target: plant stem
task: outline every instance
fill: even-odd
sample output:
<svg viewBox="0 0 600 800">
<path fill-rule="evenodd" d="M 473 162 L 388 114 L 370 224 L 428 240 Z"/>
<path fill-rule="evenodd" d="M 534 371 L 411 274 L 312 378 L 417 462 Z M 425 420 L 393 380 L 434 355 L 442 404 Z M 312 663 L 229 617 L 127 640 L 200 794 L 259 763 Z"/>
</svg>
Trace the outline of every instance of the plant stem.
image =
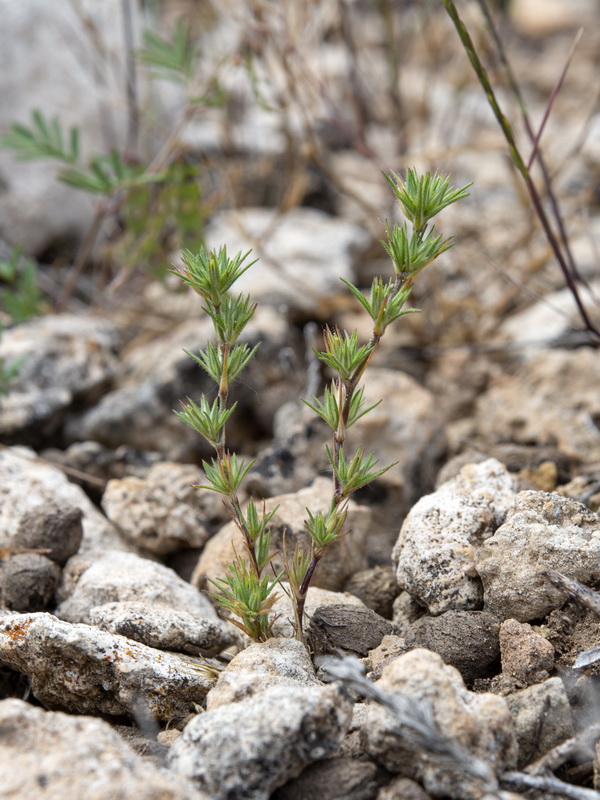
<svg viewBox="0 0 600 800">
<path fill-rule="evenodd" d="M 498 122 L 506 140 L 512 161 L 524 180 L 534 209 L 563 274 L 566 283 L 573 297 L 581 319 L 587 331 L 600 340 L 600 332 L 593 324 L 582 301 L 573 275 L 567 263 L 544 208 L 538 191 L 533 181 L 529 170 L 517 147 L 510 123 L 501 110 L 492 87 L 486 70 L 480 60 L 467 28 L 459 16 L 453 0 L 443 0 L 444 5 L 456 29 L 462 44 L 485 93 L 489 104 Z"/>
</svg>

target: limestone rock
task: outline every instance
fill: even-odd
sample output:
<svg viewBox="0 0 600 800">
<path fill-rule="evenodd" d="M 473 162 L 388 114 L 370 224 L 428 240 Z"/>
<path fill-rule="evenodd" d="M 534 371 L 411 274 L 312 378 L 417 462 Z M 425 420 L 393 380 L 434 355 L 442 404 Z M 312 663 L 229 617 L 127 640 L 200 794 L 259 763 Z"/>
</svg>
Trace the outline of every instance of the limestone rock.
<svg viewBox="0 0 600 800">
<path fill-rule="evenodd" d="M 127 552 L 109 551 L 101 557 L 90 558 L 77 556 L 69 561 L 63 577 L 62 601 L 57 610 L 58 616 L 71 622 L 89 622 L 89 612 L 91 608 L 113 602 L 133 601 L 174 607 L 209 618 L 216 619 L 216 614 L 208 599 L 169 568 Z"/>
<path fill-rule="evenodd" d="M 472 684 L 475 679 L 485 675 L 500 653 L 499 636 L 500 623 L 492 614 L 480 611 L 456 611 L 450 610 L 437 617 L 425 616 L 415 622 L 405 633 L 405 641 L 408 648 L 422 647 L 439 654 L 445 663 L 458 669 L 465 683 Z"/>
<path fill-rule="evenodd" d="M 207 515 L 212 510 L 214 493 L 193 487 L 204 480 L 203 471 L 192 465 L 185 465 L 162 461 L 150 468 L 146 478 L 126 477 L 121 480 L 109 481 L 102 499 L 102 506 L 108 517 L 129 541 L 156 555 L 165 555 L 184 548 L 198 548 L 204 545 L 210 534 Z"/>
<path fill-rule="evenodd" d="M 114 527 L 98 510 L 80 487 L 69 481 L 66 475 L 58 468 L 36 460 L 35 453 L 27 448 L 14 447 L 0 451 L 0 483 L 3 492 L 0 507 L 0 544 L 31 547 L 37 536 L 46 532 L 54 524 L 52 520 L 44 522 L 43 517 L 49 512 L 51 517 L 57 508 L 79 508 L 83 514 L 81 521 L 83 532 L 80 549 L 85 552 L 112 549 L 125 549 L 129 547 Z M 66 553 L 74 548 L 78 530 L 71 530 L 58 553 L 62 559 Z M 50 530 L 48 544 L 35 546 L 57 547 L 56 537 Z M 32 540 L 28 538 L 33 526 L 38 526 Z M 65 523 L 69 526 L 77 524 L 72 520 Z M 59 539 L 65 532 L 59 532 Z M 32 523 L 34 517 L 39 521 Z"/>
<path fill-rule="evenodd" d="M 125 637 L 108 633 L 88 625 L 73 625 L 46 613 L 18 614 L 4 611 L 0 617 L 0 662 L 28 676 L 33 694 L 44 705 L 77 713 L 133 717 L 140 712 L 162 721 L 185 716 L 204 698 L 214 681 L 199 660 L 153 649 Z"/>
<path fill-rule="evenodd" d="M 216 655 L 233 643 L 234 638 L 229 627 L 221 620 L 191 612 L 184 608 L 178 608 L 162 604 L 151 604 L 146 601 L 121 601 L 93 607 L 89 613 L 90 622 L 103 630 L 123 635 L 154 648 L 207 656 Z"/>
<path fill-rule="evenodd" d="M 523 768 L 553 748 L 574 735 L 574 729 L 572 715 L 568 697 L 561 678 L 555 677 L 506 696 L 506 701 L 513 719 L 513 724 L 519 747 L 519 768 Z"/>
<path fill-rule="evenodd" d="M 119 344 L 120 336 L 115 326 L 105 319 L 64 314 L 41 317 L 5 330 L 0 345 L 0 357 L 9 363 L 22 359 L 18 374 L 11 383 L 11 391 L 4 400 L 0 419 L 0 435 L 4 443 L 38 446 L 44 443 L 45 439 L 56 431 L 64 420 L 65 412 L 75 400 L 101 390 L 115 374 L 117 366 L 116 354 Z"/>
<path fill-rule="evenodd" d="M 199 651 L 208 654 L 218 651 L 230 642 L 231 636 L 207 597 L 181 578 L 170 568 L 133 554 L 110 551 L 100 557 L 77 556 L 71 559 L 65 568 L 59 594 L 60 603 L 56 610 L 56 615 L 70 622 L 99 623 L 104 629 L 125 634 L 148 645 L 195 653 Z"/>
<path fill-rule="evenodd" d="M 340 651 L 353 655 L 364 656 L 380 644 L 384 636 L 394 633 L 394 625 L 368 608 L 340 604 L 320 606 L 312 615 L 307 631 L 307 637 L 312 651 L 317 656 L 336 654 Z"/>
<path fill-rule="evenodd" d="M 457 670 L 444 664 L 438 655 L 424 649 L 417 649 L 399 656 L 384 667 L 382 676 L 375 684 L 382 690 L 393 695 L 397 693 L 427 704 L 441 733 L 455 741 L 473 756 L 488 762 L 497 773 L 514 768 L 517 756 L 517 748 L 510 715 L 505 701 L 496 695 L 470 693 L 466 688 Z M 366 749 L 370 756 L 391 772 L 416 780 L 433 796 L 454 796 L 465 800 L 482 797 L 481 785 L 474 782 L 473 778 L 419 747 L 408 730 L 404 730 L 388 712 L 379 706 L 371 705 L 364 731 Z"/>
<path fill-rule="evenodd" d="M 519 688 L 535 684 L 547 679 L 554 666 L 554 648 L 550 641 L 537 632 L 529 625 L 513 619 L 506 619 L 500 627 L 499 639 L 503 674 Z"/>
<path fill-rule="evenodd" d="M 494 458 L 483 462 L 463 467 L 458 476 L 439 487 L 434 493 L 421 498 L 410 511 L 403 524 L 392 555 L 395 564 L 398 584 L 431 613 L 437 615 L 449 610 L 471 610 L 481 608 L 483 597 L 481 582 L 475 568 L 476 552 L 484 540 L 493 534 L 502 522 L 515 497 L 513 479 L 503 465 Z"/>
<path fill-rule="evenodd" d="M 383 771 L 371 762 L 342 757 L 338 757 L 320 761 L 306 767 L 298 777 L 288 782 L 274 793 L 273 800 L 306 800 L 317 796 L 321 800 L 374 800 L 379 787 L 383 781 Z"/>
<path fill-rule="evenodd" d="M 45 610 L 49 606 L 61 576 L 61 571 L 58 565 L 42 554 L 32 553 L 15 553 L 5 560 L 0 567 L 1 595 L 4 608 L 23 612 Z"/>
<path fill-rule="evenodd" d="M 238 702 L 274 686 L 317 686 L 316 674 L 311 660 L 305 647 L 296 639 L 271 639 L 266 642 L 258 644 L 254 643 L 236 655 L 232 660 L 220 673 L 216 684 L 207 696 L 206 706 L 208 711 L 233 702 Z"/>
<path fill-rule="evenodd" d="M 522 622 L 542 617 L 564 603 L 565 593 L 554 587 L 541 573 L 542 569 L 554 569 L 585 584 L 597 575 L 597 566 L 600 553 L 600 521 L 597 515 L 581 504 L 557 494 L 533 491 L 520 492 L 513 509 L 507 514 L 505 522 L 481 547 L 476 555 L 476 569 L 483 582 L 485 609 L 502 619 L 512 618 Z"/>
<path fill-rule="evenodd" d="M 299 774 L 305 766 L 333 752 L 343 737 L 351 719 L 351 703 L 334 684 L 322 686 L 273 686 L 243 700 L 225 705 L 196 716 L 186 725 L 180 738 L 173 744 L 169 756 L 169 766 L 178 774 L 193 781 L 216 800 L 224 800 L 234 796 L 240 800 L 267 800 L 275 789 Z"/>
<path fill-rule="evenodd" d="M 0 794 L 3 798 L 18 797 L 30 800 L 64 800 L 68 797 L 88 798 L 92 800 L 114 800 L 131 796 L 133 786 L 138 800 L 210 800 L 207 796 L 197 791 L 185 781 L 157 767 L 138 756 L 108 724 L 100 719 L 44 710 L 16 699 L 7 699 L 0 702 L 0 726 L 3 734 L 0 749 L 0 772 L 3 776 Z"/>
<path fill-rule="evenodd" d="M 35 506 L 21 515 L 16 529 L 12 538 L 12 544 L 17 547 L 28 548 L 43 548 L 49 550 L 45 555 L 53 561 L 61 565 L 65 563 L 67 559 L 78 552 L 83 536 L 83 527 L 82 523 L 83 513 L 82 509 L 74 505 L 65 504 L 61 505 L 55 502 L 48 501 L 42 506 Z"/>
<path fill-rule="evenodd" d="M 476 413 L 477 431 L 490 442 L 505 441 L 543 445 L 554 444 L 566 455 L 583 464 L 592 464 L 600 461 L 600 431 L 594 422 L 600 412 L 600 400 L 594 388 L 600 380 L 600 356 L 596 350 L 583 347 L 576 350 L 551 350 L 538 354 L 521 367 L 515 375 L 506 375 L 495 378 L 489 390 L 478 400 Z"/>
<path fill-rule="evenodd" d="M 366 662 L 370 680 L 377 680 L 381 677 L 382 671 L 385 665 L 400 655 L 412 649 L 408 646 L 404 637 L 392 634 L 383 637 L 381 643 L 375 648 L 369 652 Z"/>
</svg>

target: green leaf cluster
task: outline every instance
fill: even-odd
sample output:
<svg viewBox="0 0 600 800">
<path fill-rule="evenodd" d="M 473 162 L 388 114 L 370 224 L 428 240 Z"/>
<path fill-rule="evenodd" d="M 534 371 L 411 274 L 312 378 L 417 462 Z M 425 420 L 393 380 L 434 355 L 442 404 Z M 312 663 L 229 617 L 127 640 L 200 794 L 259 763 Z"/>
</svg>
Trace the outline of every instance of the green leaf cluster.
<svg viewBox="0 0 600 800">
<path fill-rule="evenodd" d="M 203 468 L 209 485 L 200 485 L 196 488 L 207 488 L 229 497 L 235 495 L 248 471 L 250 470 L 254 463 L 253 461 L 246 465 L 243 461 L 238 461 L 236 453 L 226 453 L 223 457 L 213 458 L 210 464 L 203 460 Z"/>
<path fill-rule="evenodd" d="M 256 305 L 248 296 L 227 294 L 221 298 L 218 305 L 208 299 L 203 309 L 212 320 L 219 343 L 225 343 L 229 346 L 234 344 L 255 313 Z"/>
<path fill-rule="evenodd" d="M 376 277 L 372 283 L 369 297 L 365 296 L 358 288 L 348 281 L 342 279 L 353 295 L 359 302 L 371 318 L 374 324 L 373 331 L 376 336 L 382 336 L 386 329 L 390 324 L 406 314 L 415 313 L 419 309 L 402 309 L 412 290 L 412 285 L 399 286 L 394 278 L 385 283 L 381 277 Z"/>
<path fill-rule="evenodd" d="M 279 595 L 273 591 L 281 579 L 281 573 L 271 581 L 266 575 L 261 577 L 242 559 L 237 556 L 235 561 L 228 566 L 228 574 L 225 579 L 218 579 L 209 581 L 219 592 L 212 595 L 219 605 L 233 614 L 237 619 L 230 620 L 255 641 L 263 642 L 271 637 L 274 620 L 270 619 L 270 612 Z"/>
<path fill-rule="evenodd" d="M 343 381 L 349 382 L 353 380 L 357 372 L 369 357 L 373 350 L 373 345 L 367 344 L 360 346 L 358 342 L 358 333 L 355 329 L 351 334 L 327 327 L 324 332 L 325 351 L 314 351 L 320 360 L 336 372 Z"/>
<path fill-rule="evenodd" d="M 38 280 L 38 268 L 35 261 L 22 257 L 20 248 L 14 247 L 7 259 L 0 260 L 0 281 L 4 284 L 0 289 L 0 309 L 9 316 L 12 322 L 17 323 L 25 321 L 43 312 L 44 308 L 44 303 Z"/>
<path fill-rule="evenodd" d="M 278 506 L 270 512 L 266 512 L 264 500 L 262 510 L 260 513 L 253 499 L 251 498 L 245 510 L 241 515 L 245 532 L 248 534 L 250 541 L 254 548 L 256 563 L 260 573 L 272 559 L 274 554 L 270 553 L 270 546 L 271 536 L 268 527 L 271 520 L 279 508 Z"/>
<path fill-rule="evenodd" d="M 450 178 L 437 172 L 433 174 L 429 173 L 419 176 L 415 169 L 408 168 L 405 181 L 393 171 L 385 176 L 401 206 L 404 214 L 412 224 L 416 233 L 422 233 L 431 219 L 449 205 L 467 197 L 467 190 L 471 185 L 470 183 L 459 189 L 453 189 L 450 185 Z"/>
<path fill-rule="evenodd" d="M 18 158 L 22 160 L 34 160 L 46 158 L 58 159 L 68 164 L 75 163 L 79 157 L 79 130 L 74 127 L 70 128 L 68 136 L 64 136 L 61 124 L 57 117 L 47 120 L 39 110 L 33 110 L 31 125 L 27 126 L 21 123 L 13 123 L 9 129 L 9 133 L 0 140 L 2 146 L 16 151 Z"/>
<path fill-rule="evenodd" d="M 335 476 L 339 483 L 341 497 L 346 498 L 356 491 L 382 475 L 392 467 L 396 462 L 378 470 L 373 469 L 378 463 L 373 454 L 365 455 L 364 448 L 358 447 L 354 455 L 350 458 L 345 457 L 343 448 L 339 448 L 337 460 L 327 446 L 327 454 Z"/>
<path fill-rule="evenodd" d="M 439 256 L 453 245 L 452 237 L 444 240 L 442 236 L 436 235 L 433 228 L 423 234 L 419 234 L 414 231 L 408 232 L 406 224 L 399 226 L 395 223 L 392 229 L 386 224 L 387 241 L 382 241 L 383 246 L 390 257 L 396 274 L 411 281 L 417 274 Z"/>
<path fill-rule="evenodd" d="M 323 401 L 313 395 L 313 403 L 303 399 L 303 403 L 309 407 L 331 428 L 336 432 L 340 423 L 340 408 L 344 405 L 345 394 L 334 380 L 330 386 L 325 387 Z M 350 428 L 355 422 L 380 404 L 381 400 L 364 409 L 364 386 L 352 394 L 346 428 Z"/>
<path fill-rule="evenodd" d="M 186 350 L 184 352 L 203 368 L 216 384 L 220 384 L 224 372 L 228 383 L 232 383 L 248 364 L 260 345 L 255 345 L 252 349 L 247 343 L 236 344 L 230 349 L 226 350 L 216 346 L 210 341 L 202 352 L 196 355 Z"/>
<path fill-rule="evenodd" d="M 342 531 L 346 522 L 347 512 L 346 507 L 338 506 L 332 509 L 326 514 L 320 511 L 314 514 L 307 508 L 308 519 L 304 523 L 315 547 L 319 549 L 324 549 L 345 535 Z"/>
<path fill-rule="evenodd" d="M 178 83 L 185 83 L 193 77 L 198 60 L 199 50 L 191 41 L 187 27 L 183 20 L 179 20 L 170 39 L 161 37 L 151 31 L 144 31 L 143 36 L 144 46 L 136 52 L 137 59 L 143 64 L 153 69 L 158 77 Z"/>
<path fill-rule="evenodd" d="M 233 258 L 228 256 L 227 249 L 224 245 L 219 250 L 207 251 L 205 247 L 200 247 L 197 254 L 185 249 L 182 253 L 184 270 L 171 270 L 178 276 L 198 294 L 205 299 L 210 300 L 215 306 L 219 305 L 223 298 L 242 274 L 248 270 L 257 260 L 244 264 L 251 251 L 237 253 Z"/>
<path fill-rule="evenodd" d="M 218 397 L 210 404 L 205 396 L 201 396 L 199 405 L 189 398 L 187 404 L 183 404 L 183 410 L 174 412 L 180 419 L 199 433 L 214 447 L 218 446 L 224 426 L 235 409 L 235 403 L 229 408 L 222 408 Z"/>
</svg>

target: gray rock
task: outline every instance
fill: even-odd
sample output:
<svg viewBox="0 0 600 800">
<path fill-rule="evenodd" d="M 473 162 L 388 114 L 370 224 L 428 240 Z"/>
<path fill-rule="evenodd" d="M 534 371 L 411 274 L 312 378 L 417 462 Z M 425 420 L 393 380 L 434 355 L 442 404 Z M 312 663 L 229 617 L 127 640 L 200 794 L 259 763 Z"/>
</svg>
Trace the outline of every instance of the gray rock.
<svg viewBox="0 0 600 800">
<path fill-rule="evenodd" d="M 357 760 L 346 757 L 339 757 L 321 761 L 306 767 L 298 777 L 290 781 L 274 793 L 272 800 L 305 800 L 318 797 L 322 800 L 374 800 L 383 781 L 383 771 L 371 762 Z"/>
<path fill-rule="evenodd" d="M 574 735 L 573 719 L 569 702 L 562 680 L 557 676 L 507 696 L 506 701 L 513 719 L 513 724 L 519 747 L 518 765 L 521 769 Z"/>
<path fill-rule="evenodd" d="M 22 358 L 18 374 L 11 384 L 11 391 L 4 400 L 0 420 L 0 435 L 6 444 L 23 444 L 38 446 L 63 423 L 66 409 L 77 399 L 101 390 L 115 374 L 117 365 L 116 352 L 121 338 L 114 325 L 102 318 L 66 315 L 49 315 L 15 326 L 4 332 L 0 344 L 0 357 L 10 363 Z"/>
<path fill-rule="evenodd" d="M 295 639 L 271 639 L 263 643 L 251 645 L 236 655 L 232 660 L 220 673 L 216 684 L 210 691 L 206 699 L 206 709 L 211 711 L 218 707 L 243 700 L 273 686 L 312 686 L 318 683 L 313 665 L 305 646 Z"/>
<path fill-rule="evenodd" d="M 169 756 L 170 767 L 178 774 L 195 782 L 197 786 L 217 800 L 235 797 L 241 800 L 267 800 L 275 789 L 299 774 L 305 766 L 332 753 L 343 737 L 351 719 L 351 704 L 336 685 L 321 686 L 274 686 L 244 700 L 219 707 L 195 717 L 184 728 L 182 736 L 173 744 Z"/>
<path fill-rule="evenodd" d="M 15 546 L 17 541 L 23 541 L 28 534 L 26 528 L 33 516 L 42 521 L 47 510 L 52 514 L 58 508 L 78 508 L 84 513 L 81 522 L 84 531 L 80 548 L 82 552 L 116 549 L 126 549 L 130 547 L 111 524 L 98 510 L 80 487 L 73 484 L 61 470 L 54 466 L 37 460 L 34 452 L 28 448 L 14 447 L 0 451 L 0 483 L 3 493 L 0 509 L 0 545 Z M 78 533 L 71 529 L 69 524 L 70 531 L 66 545 L 67 551 L 75 545 L 71 535 Z M 55 547 L 55 542 L 51 539 L 50 543 L 41 546 Z M 45 523 L 40 520 L 41 531 L 45 530 Z"/>
<path fill-rule="evenodd" d="M 377 796 L 376 800 L 430 800 L 430 795 L 416 782 L 408 778 L 401 777 L 397 777 L 390 782 L 385 788 L 381 789 Z"/>
<path fill-rule="evenodd" d="M 594 422 L 600 412 L 600 401 L 594 389 L 600 379 L 600 358 L 597 351 L 583 347 L 576 350 L 551 350 L 538 354 L 519 369 L 516 374 L 496 377 L 489 390 L 477 400 L 476 423 L 479 434 L 489 441 L 511 441 L 519 443 L 554 444 L 577 464 L 596 464 L 600 459 L 600 431 Z"/>
<path fill-rule="evenodd" d="M 58 565 L 42 554 L 32 553 L 16 553 L 7 558 L 0 568 L 0 591 L 3 607 L 21 612 L 45 610 L 49 606 L 61 576 L 61 571 Z"/>
<path fill-rule="evenodd" d="M 353 655 L 364 656 L 380 644 L 384 636 L 395 633 L 394 625 L 368 608 L 340 604 L 320 606 L 313 612 L 307 631 L 307 638 L 312 652 L 318 656 L 338 653 L 340 651 Z"/>
<path fill-rule="evenodd" d="M 254 257 L 260 257 L 260 261 L 240 278 L 236 285 L 237 291 L 248 292 L 262 303 L 283 304 L 294 309 L 312 310 L 323 297 L 340 293 L 340 277 L 352 281 L 354 260 L 367 245 L 369 237 L 363 228 L 315 209 L 296 208 L 284 213 L 264 208 L 246 208 L 223 211 L 213 217 L 206 231 L 207 246 L 212 247 L 226 245 L 230 253 L 256 248 L 256 241 L 261 243 L 260 250 L 254 250 Z"/>
<path fill-rule="evenodd" d="M 483 582 L 485 609 L 502 619 L 513 618 L 521 622 L 543 617 L 565 601 L 564 591 L 553 586 L 540 572 L 544 569 L 554 569 L 585 584 L 596 576 L 600 547 L 600 518 L 584 505 L 552 493 L 526 491 L 519 493 L 513 509 L 509 512 L 504 523 L 481 547 L 476 555 L 476 569 Z"/>
<path fill-rule="evenodd" d="M 214 682 L 214 677 L 208 673 L 201 660 L 153 649 L 125 637 L 105 632 L 88 625 L 73 625 L 46 613 L 18 614 L 3 612 L 0 617 L 0 662 L 29 677 L 32 694 L 48 708 L 64 709 L 72 712 L 132 717 L 142 714 L 166 721 L 189 714 L 203 699 Z"/>
<path fill-rule="evenodd" d="M 77 556 L 71 559 L 64 570 L 61 591 L 61 602 L 56 612 L 59 617 L 71 622 L 91 622 L 90 612 L 93 608 L 111 603 L 126 602 L 145 602 L 149 606 L 168 607 L 216 621 L 218 617 L 210 601 L 195 588 L 183 580 L 172 570 L 165 566 L 129 553 L 110 551 L 102 556 L 87 557 Z"/>
<path fill-rule="evenodd" d="M 503 676 L 519 688 L 538 683 L 548 678 L 554 666 L 554 648 L 550 641 L 537 632 L 529 625 L 513 619 L 504 620 L 500 628 L 499 638 Z"/>
<path fill-rule="evenodd" d="M 58 564 L 64 564 L 68 558 L 77 553 L 81 544 L 83 536 L 83 510 L 79 507 L 67 504 L 61 505 L 54 502 L 48 502 L 41 506 L 37 506 L 21 515 L 13 539 L 14 545 L 18 547 L 48 549 L 47 557 Z"/>
<path fill-rule="evenodd" d="M 198 548 L 203 546 L 209 537 L 207 513 L 212 511 L 214 500 L 214 492 L 193 487 L 204 480 L 204 473 L 196 466 L 164 462 L 152 466 L 144 479 L 132 477 L 109 481 L 102 499 L 102 506 L 108 517 L 128 540 L 141 548 L 158 555 L 165 555 L 184 548 Z"/>
<path fill-rule="evenodd" d="M 271 521 L 271 549 L 279 552 L 272 562 L 274 572 L 279 573 L 282 569 L 283 538 L 285 533 L 287 551 L 291 553 L 297 541 L 308 550 L 310 546 L 310 535 L 305 531 L 304 521 L 307 517 L 307 507 L 313 513 L 327 510 L 331 502 L 332 490 L 331 482 L 324 478 L 318 478 L 311 486 L 295 493 L 269 498 L 266 502 L 266 511 L 279 507 Z M 366 567 L 366 546 L 371 516 L 370 509 L 350 501 L 346 525 L 352 532 L 327 550 L 314 574 L 313 586 L 336 591 L 340 590 L 351 574 Z M 227 573 L 227 565 L 233 561 L 234 551 L 243 552 L 243 543 L 240 531 L 232 520 L 207 542 L 200 557 L 192 578 L 192 584 L 202 587 L 207 579 L 223 578 Z"/>
<path fill-rule="evenodd" d="M 440 656 L 427 650 L 417 649 L 399 656 L 384 667 L 382 676 L 375 684 L 388 694 L 400 694 L 427 705 L 440 733 L 459 744 L 468 754 L 489 763 L 497 773 L 514 768 L 517 756 L 517 748 L 510 714 L 504 700 L 496 695 L 471 693 L 466 689 L 458 671 L 444 664 Z M 416 780 L 433 796 L 449 796 L 470 800 L 482 797 L 482 787 L 472 777 L 419 746 L 409 730 L 405 729 L 381 706 L 371 705 L 364 730 L 365 748 L 371 757 L 391 772 Z"/>
<path fill-rule="evenodd" d="M 131 796 L 134 786 L 135 797 L 141 800 L 209 800 L 208 797 L 177 776 L 160 769 L 136 754 L 108 724 L 100 719 L 42 710 L 15 698 L 0 701 L 0 726 L 2 730 L 2 740 L 0 746 L 0 772 L 2 776 L 1 798 L 17 797 L 29 800 L 65 800 L 69 798 L 87 798 L 95 800 L 118 800 Z"/>
<path fill-rule="evenodd" d="M 494 458 L 483 462 L 462 467 L 458 476 L 439 487 L 434 493 L 421 498 L 411 510 L 403 524 L 392 555 L 395 564 L 398 584 L 431 613 L 437 615 L 449 610 L 472 610 L 481 608 L 483 599 L 482 585 L 475 568 L 476 553 L 482 542 L 498 528 L 515 499 L 513 479 L 503 465 Z"/>
<path fill-rule="evenodd" d="M 105 120 L 119 141 L 126 125 L 125 112 L 119 113 L 114 99 L 122 96 L 123 67 L 115 63 L 107 71 L 98 60 L 99 52 L 114 53 L 122 46 L 123 37 L 119 3 L 115 0 L 100 4 L 84 0 L 80 12 L 66 0 L 57 0 L 49 5 L 43 0 L 31 0 L 23 4 L 2 0 L 0 7 L 3 23 L 0 35 L 1 92 L 6 101 L 0 114 L 0 130 L 7 132 L 10 124 L 16 121 L 30 125 L 32 109 L 40 109 L 50 118 L 58 116 L 67 135 L 69 126 L 79 127 L 83 161 L 93 152 L 106 152 L 106 129 L 99 122 L 99 108 L 104 108 Z M 15 245 L 24 244 L 29 252 L 38 253 L 59 243 L 82 237 L 93 218 L 94 198 L 56 181 L 59 165 L 51 160 L 18 162 L 13 152 L 4 149 L 0 155 L 0 175 L 3 191 L 0 200 L 1 236 Z M 34 20 L 39 27 L 34 48 L 24 46 Z M 90 26 L 94 29 L 97 45 L 90 46 Z M 105 73 L 102 81 L 95 80 L 99 67 Z"/>
<path fill-rule="evenodd" d="M 122 635 L 154 648 L 207 656 L 216 655 L 233 643 L 233 636 L 228 626 L 220 620 L 192 613 L 184 608 L 179 609 L 161 604 L 151 604 L 146 601 L 113 602 L 91 608 L 89 614 L 90 623 L 103 630 Z"/>
<path fill-rule="evenodd" d="M 383 668 L 391 661 L 412 649 L 408 646 L 404 637 L 393 634 L 383 636 L 381 643 L 375 648 L 369 652 L 366 661 L 369 679 L 374 680 L 381 678 Z"/>
<path fill-rule="evenodd" d="M 364 608 L 364 603 L 358 598 L 346 592 L 335 592 L 313 586 L 308 589 L 304 610 L 304 631 L 309 624 L 311 617 L 320 606 L 340 604 Z M 272 608 L 273 616 L 277 618 L 274 627 L 275 634 L 280 637 L 293 638 L 296 634 L 294 627 L 294 613 L 291 602 L 285 590 L 288 588 L 286 583 L 282 582 L 278 598 Z"/>
<path fill-rule="evenodd" d="M 399 592 L 394 572 L 391 567 L 377 566 L 356 573 L 350 578 L 345 587 L 346 591 L 360 598 L 368 608 L 387 619 L 391 619 L 393 615 L 393 603 Z"/>
<path fill-rule="evenodd" d="M 406 644 L 409 648 L 422 647 L 439 654 L 445 663 L 457 668 L 466 684 L 472 684 L 474 680 L 486 674 L 500 653 L 499 634 L 499 621 L 490 613 L 479 611 L 448 611 L 437 617 L 425 616 L 410 626 L 404 635 Z"/>
</svg>

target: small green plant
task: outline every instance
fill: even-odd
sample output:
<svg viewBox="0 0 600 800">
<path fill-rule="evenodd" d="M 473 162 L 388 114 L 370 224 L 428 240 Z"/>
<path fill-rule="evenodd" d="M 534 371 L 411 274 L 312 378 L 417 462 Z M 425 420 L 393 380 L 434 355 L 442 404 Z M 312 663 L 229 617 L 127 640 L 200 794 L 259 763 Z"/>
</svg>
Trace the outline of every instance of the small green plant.
<svg viewBox="0 0 600 800">
<path fill-rule="evenodd" d="M 39 288 L 37 264 L 33 260 L 22 257 L 20 248 L 13 248 L 7 258 L 0 260 L 0 319 L 0 342 L 4 328 L 3 322 L 18 323 L 44 312 L 44 301 Z M 8 394 L 10 381 L 17 376 L 24 359 L 24 356 L 7 365 L 4 359 L 0 357 L 0 395 Z"/>
<path fill-rule="evenodd" d="M 327 327 L 324 332 L 324 350 L 315 352 L 322 364 L 334 374 L 330 385 L 326 386 L 323 397 L 305 403 L 332 429 L 332 443 L 326 449 L 332 473 L 332 496 L 327 512 L 307 510 L 305 524 L 311 543 L 308 552 L 298 547 L 283 554 L 298 639 L 303 639 L 303 617 L 307 593 L 316 568 L 327 549 L 349 533 L 346 523 L 349 501 L 354 492 L 383 475 L 392 465 L 380 467 L 373 454 L 347 446 L 348 431 L 353 424 L 377 405 L 365 407 L 364 388 L 358 386 L 388 326 L 416 309 L 404 308 L 418 274 L 453 244 L 453 238 L 442 238 L 430 224 L 430 220 L 447 206 L 467 196 L 467 186 L 453 190 L 448 178 L 437 173 L 420 176 L 410 169 L 405 180 L 392 172 L 386 177 L 409 224 L 386 226 L 387 239 L 382 243 L 392 262 L 393 274 L 388 280 L 376 276 L 367 296 L 349 281 L 343 281 L 373 322 L 372 335 L 367 343 L 361 344 L 356 330 L 350 333 Z M 216 451 L 211 463 L 203 462 L 207 488 L 220 493 L 244 540 L 244 554 L 236 554 L 225 579 L 212 580 L 217 602 L 235 616 L 233 622 L 256 641 L 264 641 L 272 635 L 274 621 L 269 614 L 277 597 L 275 590 L 284 573 L 268 577 L 265 573 L 271 562 L 269 523 L 276 510 L 267 513 L 251 499 L 244 510 L 238 496 L 239 487 L 253 463 L 242 463 L 226 446 L 226 424 L 236 407 L 228 404 L 230 386 L 257 351 L 238 340 L 257 307 L 249 297 L 230 292 L 237 279 L 256 262 L 247 261 L 250 252 L 229 257 L 225 248 L 209 253 L 202 249 L 197 255 L 184 251 L 184 270 L 175 272 L 204 299 L 203 309 L 213 322 L 216 340 L 197 355 L 187 353 L 208 373 L 218 389 L 213 402 L 203 395 L 199 404 L 189 399 L 177 416 L 199 433 Z"/>
<path fill-rule="evenodd" d="M 14 247 L 6 259 L 0 259 L 0 312 L 8 317 L 12 323 L 23 322 L 44 311 L 44 303 L 38 281 L 38 270 L 36 262 L 30 259 L 22 257 L 20 248 Z"/>
</svg>

